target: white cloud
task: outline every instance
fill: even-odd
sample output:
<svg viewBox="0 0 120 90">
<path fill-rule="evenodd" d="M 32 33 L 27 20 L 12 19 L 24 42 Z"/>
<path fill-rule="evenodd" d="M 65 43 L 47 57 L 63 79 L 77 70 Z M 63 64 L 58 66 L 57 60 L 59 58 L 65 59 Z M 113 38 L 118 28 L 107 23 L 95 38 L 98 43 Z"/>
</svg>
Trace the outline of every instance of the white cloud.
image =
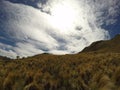
<svg viewBox="0 0 120 90">
<path fill-rule="evenodd" d="M 14 48 L 12 46 L 0 43 L 0 55 L 5 56 L 12 58 L 16 58 L 17 54 L 12 50 L 10 49 Z"/>
<path fill-rule="evenodd" d="M 117 0 L 56 0 L 48 0 L 47 4 L 41 5 L 43 4 L 38 4 L 38 6 L 43 10 L 35 8 L 25 5 L 22 4 L 12 3 L 8 1 L 2 1 L 2 3 L 0 6 L 0 11 L 8 16 L 5 22 L 1 16 L 0 19 L 2 22 L 1 27 L 4 26 L 1 31 L 5 32 L 5 35 L 7 35 L 10 40 L 14 41 L 14 46 L 10 44 L 0 43 L 0 51 L 1 51 L 0 55 L 8 56 L 13 58 L 18 55 L 21 56 L 31 56 L 37 54 L 44 53 L 65 54 L 72 53 L 76 53 L 80 51 L 85 47 L 89 45 L 93 42 L 98 40 L 109 39 L 109 35 L 107 31 L 102 28 L 101 29 L 101 25 L 105 24 L 107 25 L 115 23 L 116 19 L 115 18 L 118 14 L 118 5 L 120 5 Z M 6 38 L 8 37 L 1 36 L 2 38 Z"/>
</svg>

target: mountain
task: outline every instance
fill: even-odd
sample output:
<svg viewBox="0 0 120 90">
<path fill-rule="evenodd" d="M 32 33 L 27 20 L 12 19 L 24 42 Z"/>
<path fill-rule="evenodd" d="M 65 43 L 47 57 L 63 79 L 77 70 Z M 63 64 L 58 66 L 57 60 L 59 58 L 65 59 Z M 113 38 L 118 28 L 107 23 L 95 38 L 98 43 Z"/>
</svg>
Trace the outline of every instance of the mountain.
<svg viewBox="0 0 120 90">
<path fill-rule="evenodd" d="M 93 43 L 89 46 L 85 48 L 84 48 L 82 52 L 102 52 L 102 53 L 106 52 L 110 52 L 113 53 L 111 52 L 116 53 L 120 53 L 120 35 L 118 35 L 120 34 L 116 35 L 113 39 L 104 41 L 98 41 Z"/>
</svg>

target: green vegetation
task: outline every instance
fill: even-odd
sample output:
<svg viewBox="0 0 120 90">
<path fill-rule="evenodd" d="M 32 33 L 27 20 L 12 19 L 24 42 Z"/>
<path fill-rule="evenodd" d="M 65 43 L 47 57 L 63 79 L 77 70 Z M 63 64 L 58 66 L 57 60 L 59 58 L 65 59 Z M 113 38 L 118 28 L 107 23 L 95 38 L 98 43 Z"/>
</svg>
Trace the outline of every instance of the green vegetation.
<svg viewBox="0 0 120 90">
<path fill-rule="evenodd" d="M 98 53 L 93 52 L 89 53 L 83 53 L 72 55 L 61 55 L 63 56 L 55 55 L 43 54 L 32 57 L 26 58 L 20 60 L 19 58 L 16 60 L 7 60 L 0 60 L 0 90 L 120 90 L 120 53 Z"/>
</svg>

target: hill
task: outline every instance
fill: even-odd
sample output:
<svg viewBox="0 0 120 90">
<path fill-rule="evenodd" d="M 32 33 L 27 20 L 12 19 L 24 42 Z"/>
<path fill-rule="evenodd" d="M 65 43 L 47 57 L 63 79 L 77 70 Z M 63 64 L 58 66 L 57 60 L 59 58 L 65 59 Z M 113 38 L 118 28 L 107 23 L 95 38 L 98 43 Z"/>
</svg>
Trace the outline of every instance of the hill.
<svg viewBox="0 0 120 90">
<path fill-rule="evenodd" d="M 98 41 L 93 43 L 89 46 L 82 50 L 84 51 L 81 52 L 109 52 L 120 53 L 120 35 L 116 35 L 113 39 L 104 41 Z"/>
<path fill-rule="evenodd" d="M 105 41 L 101 41 L 94 43 L 90 46 L 90 49 L 86 49 L 84 52 L 72 55 L 62 55 L 42 54 L 31 57 L 20 59 L 19 58 L 15 60 L 10 60 L 7 58 L 0 58 L 0 90 L 120 90 L 120 64 L 119 41 L 120 36 L 119 35 L 117 36 L 111 40 Z M 99 53 L 94 53 L 94 51 L 98 52 Z M 112 46 L 112 45 L 117 45 L 113 47 Z M 101 52 L 105 51 L 104 52 L 104 53 Z M 107 52 L 110 51 L 112 52 Z"/>
</svg>

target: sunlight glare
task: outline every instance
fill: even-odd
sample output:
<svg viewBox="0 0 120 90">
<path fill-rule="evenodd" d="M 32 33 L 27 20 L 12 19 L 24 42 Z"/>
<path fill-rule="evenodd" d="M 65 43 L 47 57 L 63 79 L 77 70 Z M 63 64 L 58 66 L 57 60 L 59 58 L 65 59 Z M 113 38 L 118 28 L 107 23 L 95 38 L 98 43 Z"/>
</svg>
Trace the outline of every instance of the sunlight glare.
<svg viewBox="0 0 120 90">
<path fill-rule="evenodd" d="M 68 4 L 64 3 L 65 4 L 59 4 L 54 6 L 52 9 L 51 13 L 52 17 L 52 21 L 53 25 L 57 28 L 62 32 L 70 32 L 68 31 L 72 28 L 70 27 L 73 26 L 76 14 L 75 10 L 72 8 L 73 7 Z"/>
</svg>

